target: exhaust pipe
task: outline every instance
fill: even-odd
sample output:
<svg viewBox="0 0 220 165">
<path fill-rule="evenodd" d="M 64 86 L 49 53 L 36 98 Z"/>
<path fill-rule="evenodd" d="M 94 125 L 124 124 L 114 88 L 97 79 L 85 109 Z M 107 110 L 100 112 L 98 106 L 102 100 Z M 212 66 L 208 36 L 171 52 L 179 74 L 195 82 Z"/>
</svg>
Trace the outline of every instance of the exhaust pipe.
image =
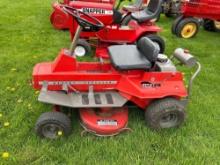
<svg viewBox="0 0 220 165">
<path fill-rule="evenodd" d="M 185 65 L 190 68 L 195 67 L 196 67 L 196 70 L 192 75 L 189 81 L 188 86 L 188 95 L 186 99 L 187 99 L 186 105 L 187 104 L 188 104 L 189 99 L 191 95 L 191 92 L 194 79 L 197 77 L 201 70 L 201 65 L 197 60 L 192 54 L 190 54 L 188 50 L 185 50 L 181 48 L 178 48 L 174 51 L 173 58 L 176 58 L 181 64 Z"/>
</svg>

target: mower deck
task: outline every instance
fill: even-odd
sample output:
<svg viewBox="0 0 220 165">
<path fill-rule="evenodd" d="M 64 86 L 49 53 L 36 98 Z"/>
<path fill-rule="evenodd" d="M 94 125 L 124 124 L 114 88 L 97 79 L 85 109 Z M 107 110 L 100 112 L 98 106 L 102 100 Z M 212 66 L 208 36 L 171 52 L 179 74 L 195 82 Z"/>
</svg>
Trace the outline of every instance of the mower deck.
<svg viewBox="0 0 220 165">
<path fill-rule="evenodd" d="M 118 134 L 126 130 L 127 130 L 128 118 L 128 109 L 127 107 L 123 107 L 121 108 L 117 108 L 111 109 L 113 108 L 107 109 L 108 108 L 96 109 L 87 109 L 89 108 L 84 109 L 80 109 L 79 111 L 81 122 L 82 127 L 86 130 L 85 131 L 96 135 L 99 136 L 113 136 Z"/>
</svg>

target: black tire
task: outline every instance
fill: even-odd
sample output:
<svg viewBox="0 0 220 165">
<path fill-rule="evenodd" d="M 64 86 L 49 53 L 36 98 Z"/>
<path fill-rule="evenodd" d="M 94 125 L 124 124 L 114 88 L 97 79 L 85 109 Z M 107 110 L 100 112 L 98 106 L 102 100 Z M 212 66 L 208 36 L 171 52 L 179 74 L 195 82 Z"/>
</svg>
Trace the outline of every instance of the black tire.
<svg viewBox="0 0 220 165">
<path fill-rule="evenodd" d="M 77 46 L 75 50 L 75 55 L 78 57 L 82 57 L 91 53 L 91 45 L 84 39 L 79 39 L 77 43 Z M 79 50 L 79 46 L 80 48 L 83 52 L 79 53 L 79 51 L 77 54 L 77 50 Z"/>
<path fill-rule="evenodd" d="M 146 124 L 151 128 L 156 130 L 173 128 L 175 127 L 179 127 L 185 120 L 186 115 L 183 104 L 182 106 L 180 102 L 180 101 L 174 98 L 173 98 L 170 97 L 166 98 L 158 100 L 152 102 L 146 110 L 145 112 L 145 116 Z"/>
<path fill-rule="evenodd" d="M 121 23 L 121 25 L 126 26 L 127 26 L 132 19 L 131 15 L 126 15 L 125 18 L 124 17 Z"/>
<path fill-rule="evenodd" d="M 194 18 L 190 18 L 192 17 L 188 18 L 185 18 L 180 21 L 177 25 L 176 30 L 176 35 L 181 38 L 185 38 L 186 39 L 194 37 L 198 32 L 200 24 L 198 20 Z M 186 35 L 184 36 L 183 37 L 182 32 L 187 25 L 191 25 L 190 24 L 194 26 L 194 29 L 190 32 L 187 33 L 190 35 Z"/>
<path fill-rule="evenodd" d="M 179 23 L 183 18 L 183 16 L 181 15 L 178 17 L 173 21 L 171 30 L 172 34 L 175 34 L 176 36 L 176 30 L 177 26 Z"/>
<path fill-rule="evenodd" d="M 168 13 L 164 13 L 165 16 L 169 18 L 171 17 L 175 17 L 173 16 L 177 15 L 169 12 Z"/>
<path fill-rule="evenodd" d="M 58 138 L 59 137 L 59 132 L 63 134 L 60 134 L 61 135 L 67 136 L 70 135 L 72 127 L 71 126 L 71 120 L 64 114 L 60 112 L 45 112 L 47 113 L 43 113 L 38 119 L 35 126 L 35 130 L 37 135 L 43 138 L 54 139 Z"/>
<path fill-rule="evenodd" d="M 155 43 L 157 43 L 159 47 L 161 55 L 162 54 L 163 54 L 165 50 L 165 43 L 163 39 L 164 38 L 162 38 L 159 36 L 155 34 L 151 34 L 144 36 L 147 37 L 152 41 Z"/>
<path fill-rule="evenodd" d="M 220 30 L 220 28 L 216 26 L 215 21 L 209 19 L 205 19 L 203 25 L 204 29 L 208 31 L 215 32 L 219 32 Z"/>
</svg>

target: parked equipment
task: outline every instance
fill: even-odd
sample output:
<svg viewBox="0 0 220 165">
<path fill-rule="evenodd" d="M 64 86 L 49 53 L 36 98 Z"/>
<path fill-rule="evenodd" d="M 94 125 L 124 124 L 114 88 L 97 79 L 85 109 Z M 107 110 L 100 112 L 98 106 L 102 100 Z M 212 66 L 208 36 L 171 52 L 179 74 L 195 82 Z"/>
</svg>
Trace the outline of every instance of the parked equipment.
<svg viewBox="0 0 220 165">
<path fill-rule="evenodd" d="M 200 25 L 200 20 L 198 19 L 203 19 L 204 21 L 204 29 L 211 31 L 218 31 L 220 28 L 219 24 L 220 18 L 220 1 L 218 0 L 190 0 L 182 2 L 181 9 L 181 15 L 173 22 L 172 29 L 172 33 L 178 36 L 179 37 L 185 38 L 189 38 L 194 37 L 197 33 L 199 29 Z"/>
<path fill-rule="evenodd" d="M 189 96 L 193 80 L 195 79 L 200 70 L 200 64 L 192 55 L 180 48 L 175 51 L 172 57 L 181 63 L 189 67 L 199 66 L 191 78 L 188 89 L 184 85 L 183 76 L 181 72 L 177 71 L 175 66 L 171 60 L 165 55 L 159 54 L 159 49 L 150 39 L 144 37 L 138 41 L 137 45 L 113 45 L 108 47 L 108 52 L 111 63 L 97 62 L 78 62 L 75 57 L 74 53 L 80 34 L 80 32 L 88 28 L 98 31 L 105 28 L 104 24 L 96 18 L 89 15 L 81 11 L 75 9 L 72 14 L 79 25 L 69 50 L 64 48 L 53 62 L 46 62 L 37 64 L 33 70 L 33 86 L 36 90 L 40 90 L 40 94 L 38 100 L 45 103 L 73 108 L 78 108 L 82 125 L 86 132 L 101 136 L 111 136 L 127 130 L 128 120 L 128 108 L 126 104 L 129 100 L 145 111 L 145 115 L 146 123 L 155 130 L 177 127 L 181 125 L 185 119 L 185 108 L 189 100 Z M 71 119 L 61 112 L 54 111 L 43 113 L 39 118 L 36 124 L 36 132 L 39 136 L 52 139 L 55 139 L 62 135 L 66 136 L 71 133 Z"/>
<path fill-rule="evenodd" d="M 63 13 L 62 7 L 63 5 L 78 9 L 91 15 L 101 20 L 104 24 L 109 25 L 116 24 L 127 25 L 131 19 L 131 13 L 134 12 L 139 11 L 143 9 L 148 5 L 148 1 L 144 0 L 137 0 L 133 3 L 129 3 L 128 5 L 123 5 L 122 9 L 120 9 L 121 4 L 126 0 L 121 0 L 116 4 L 114 0 L 109 0 L 105 1 L 99 0 L 91 0 L 87 1 L 83 0 L 71 1 L 68 0 L 61 3 L 57 2 L 53 3 L 53 8 L 54 10 L 51 15 L 50 19 L 51 23 L 55 29 L 63 30 L 65 29 L 69 29 L 71 25 L 71 20 L 69 16 L 64 11 Z M 153 5 L 158 3 L 158 0 L 151 1 Z M 162 0 L 160 0 L 160 7 L 162 3 Z M 151 8 L 155 6 L 149 5 L 151 6 Z M 151 11 L 149 12 L 153 12 L 155 11 Z M 158 14 L 159 16 L 159 11 Z"/>
<path fill-rule="evenodd" d="M 104 24 L 104 28 L 99 30 L 89 29 L 89 27 L 83 31 L 80 35 L 80 39 L 77 47 L 75 51 L 77 56 L 83 56 L 90 53 L 91 48 L 91 43 L 96 43 L 92 45 L 96 47 L 96 56 L 104 58 L 108 58 L 108 56 L 106 57 L 107 46 L 114 44 L 132 44 L 136 42 L 142 38 L 147 36 L 149 38 L 159 47 L 161 53 L 163 53 L 165 49 L 165 45 L 164 41 L 161 37 L 156 34 L 162 30 L 152 22 L 150 20 L 156 17 L 157 13 L 158 13 L 161 0 L 155 0 L 154 3 L 155 6 L 152 6 L 155 12 L 149 12 L 145 9 L 137 12 L 133 12 L 131 15 L 132 19 L 127 26 L 115 23 L 109 23 L 112 22 L 117 22 L 112 15 L 105 15 L 105 17 L 101 16 L 102 17 L 94 16 L 98 19 Z M 70 20 L 70 29 L 71 39 L 75 35 L 78 24 L 74 18 L 74 14 L 75 8 L 67 6 L 59 6 L 62 8 L 63 12 L 69 14 Z M 148 8 L 149 10 L 152 8 Z"/>
</svg>

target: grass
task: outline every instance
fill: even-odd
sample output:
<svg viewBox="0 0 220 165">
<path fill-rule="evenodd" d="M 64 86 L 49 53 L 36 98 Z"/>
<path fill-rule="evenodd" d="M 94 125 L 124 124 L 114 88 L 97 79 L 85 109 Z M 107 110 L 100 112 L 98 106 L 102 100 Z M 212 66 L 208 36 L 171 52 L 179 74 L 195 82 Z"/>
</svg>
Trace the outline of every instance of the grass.
<svg viewBox="0 0 220 165">
<path fill-rule="evenodd" d="M 36 136 L 33 129 L 36 121 L 41 113 L 52 110 L 50 106 L 37 102 L 37 95 L 30 85 L 31 75 L 33 66 L 39 62 L 53 60 L 56 56 L 60 48 L 69 46 L 70 39 L 68 32 L 54 30 L 50 24 L 49 20 L 49 16 L 51 12 L 51 2 L 48 0 L 41 1 L 37 0 L 28 0 L 16 1 L 2 0 L 0 3 L 0 101 L 0 111 L 3 115 L 0 119 L 0 153 L 9 152 L 10 155 L 8 159 L 0 158 L 0 164 L 89 164 L 178 164 L 220 164 L 220 103 L 219 105 L 220 97 L 220 51 L 219 47 L 220 39 L 218 33 L 205 32 L 202 28 L 195 38 L 188 40 L 180 39 L 170 34 L 170 30 L 172 19 L 162 17 L 158 24 L 165 30 L 160 34 L 164 37 L 167 46 L 166 53 L 170 55 L 176 47 L 181 47 L 189 49 L 198 59 L 202 65 L 202 71 L 195 83 L 193 87 L 193 94 L 190 104 L 187 109 L 188 117 L 186 123 L 180 128 L 167 131 L 155 132 L 146 127 L 144 121 L 144 112 L 136 109 L 130 109 L 129 118 L 129 125 L 134 131 L 129 134 L 122 134 L 118 136 L 109 138 L 99 138 L 90 135 L 82 138 L 79 134 L 82 130 L 79 123 L 77 113 L 73 113 L 73 134 L 68 138 L 62 138 L 56 141 L 42 140 Z M 7 128 L 3 126 L 4 122 L 11 123 Z M 186 69 L 187 76 L 191 72 Z"/>
</svg>

